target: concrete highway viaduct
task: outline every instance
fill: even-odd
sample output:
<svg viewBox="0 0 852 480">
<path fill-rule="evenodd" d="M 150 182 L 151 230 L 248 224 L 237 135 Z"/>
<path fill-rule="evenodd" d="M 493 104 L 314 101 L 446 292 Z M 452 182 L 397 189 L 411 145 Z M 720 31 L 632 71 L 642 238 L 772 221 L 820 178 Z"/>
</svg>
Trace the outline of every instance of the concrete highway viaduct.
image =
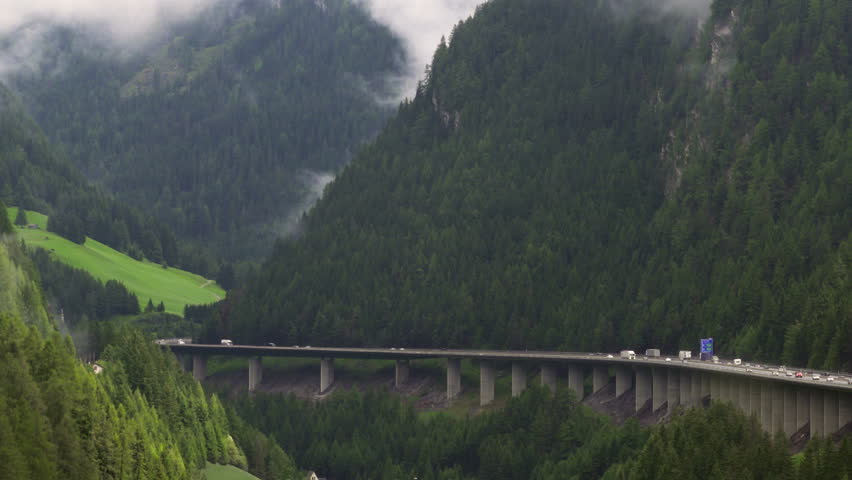
<svg viewBox="0 0 852 480">
<path fill-rule="evenodd" d="M 756 416 L 765 430 L 771 433 L 781 431 L 789 437 L 806 427 L 812 437 L 829 436 L 852 422 L 852 386 L 844 381 L 827 382 L 824 377 L 817 382 L 808 376 L 800 378 L 772 374 L 771 370 L 690 360 L 686 362 L 639 356 L 634 360 L 600 354 L 537 351 L 503 351 L 424 349 L 335 348 L 183 344 L 166 343 L 178 357 L 191 358 L 193 375 L 198 380 L 205 379 L 208 356 L 240 356 L 249 359 L 248 391 L 254 391 L 262 380 L 262 358 L 271 356 L 320 358 L 320 393 L 327 392 L 334 382 L 334 358 L 345 358 L 396 360 L 395 384 L 398 388 L 407 381 L 411 360 L 438 358 L 446 358 L 447 398 L 451 402 L 461 393 L 461 360 L 466 359 L 476 361 L 480 368 L 480 405 L 487 405 L 494 400 L 497 365 L 511 365 L 512 396 L 520 395 L 527 386 L 527 377 L 538 373 L 542 384 L 555 389 L 560 376 L 567 376 L 567 384 L 582 401 L 587 374 L 591 376 L 592 394 L 614 382 L 616 399 L 628 393 L 634 395 L 636 412 L 650 406 L 651 412 L 669 414 L 679 407 L 687 408 L 702 405 L 706 402 L 729 402 L 747 414 Z"/>
</svg>

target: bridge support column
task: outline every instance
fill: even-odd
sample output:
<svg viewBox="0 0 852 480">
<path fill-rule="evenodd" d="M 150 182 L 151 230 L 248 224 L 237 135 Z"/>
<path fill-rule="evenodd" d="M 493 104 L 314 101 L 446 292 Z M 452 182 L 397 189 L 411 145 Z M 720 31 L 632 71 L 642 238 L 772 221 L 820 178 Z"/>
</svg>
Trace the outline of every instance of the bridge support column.
<svg viewBox="0 0 852 480">
<path fill-rule="evenodd" d="M 805 389 L 797 386 L 795 389 L 796 393 L 796 429 L 797 431 L 802 428 L 810 422 L 810 397 L 809 392 Z"/>
<path fill-rule="evenodd" d="M 720 397 L 721 401 L 726 402 L 731 402 L 732 400 L 731 396 L 732 386 L 732 379 L 727 375 L 720 375 Z"/>
<path fill-rule="evenodd" d="M 520 362 L 512 362 L 512 396 L 515 397 L 520 396 L 526 388 L 527 384 L 527 377 L 526 366 Z"/>
<path fill-rule="evenodd" d="M 765 431 L 772 433 L 772 393 L 770 385 L 767 381 L 760 382 L 761 394 L 761 408 L 760 423 Z"/>
<path fill-rule="evenodd" d="M 636 412 L 640 411 L 644 406 L 652 398 L 653 384 L 651 371 L 649 368 L 639 367 L 635 371 L 635 379 L 636 383 L 635 394 L 635 408 Z M 651 407 L 653 410 L 653 401 Z"/>
<path fill-rule="evenodd" d="M 715 374 L 711 374 L 710 379 L 710 395 L 712 403 L 719 403 L 721 400 L 721 382 L 720 375 Z"/>
<path fill-rule="evenodd" d="M 480 361 L 480 406 L 484 406 L 493 402 L 495 397 L 495 383 L 496 373 L 494 363 L 490 361 Z"/>
<path fill-rule="evenodd" d="M 198 381 L 204 380 L 207 376 L 207 357 L 202 355 L 197 354 L 192 356 L 193 370 L 193 377 Z"/>
<path fill-rule="evenodd" d="M 798 431 L 797 424 L 797 402 L 795 389 L 792 386 L 786 385 L 783 387 L 784 403 L 784 411 L 783 415 L 784 419 L 784 429 L 785 435 L 789 438 Z"/>
<path fill-rule="evenodd" d="M 655 412 L 667 401 L 667 373 L 664 369 L 658 368 L 652 368 L 652 411 Z"/>
<path fill-rule="evenodd" d="M 556 367 L 551 364 L 541 364 L 540 375 L 541 385 L 546 386 L 550 388 L 552 392 L 555 392 L 557 387 L 557 374 Z"/>
<path fill-rule="evenodd" d="M 395 367 L 395 373 L 394 386 L 398 389 L 402 387 L 408 380 L 410 373 L 410 365 L 408 360 L 397 360 Z"/>
<path fill-rule="evenodd" d="M 684 406 L 684 408 L 688 408 L 692 406 L 692 401 L 691 390 L 692 386 L 691 373 L 685 370 L 681 370 L 679 373 L 679 394 L 680 404 Z"/>
<path fill-rule="evenodd" d="M 757 419 L 760 420 L 760 384 L 745 378 L 737 378 L 736 381 L 738 386 L 738 404 L 741 411 L 747 415 L 757 413 Z"/>
<path fill-rule="evenodd" d="M 667 414 L 672 414 L 680 403 L 680 372 L 675 369 L 668 369 L 667 376 L 666 401 L 667 401 Z"/>
<path fill-rule="evenodd" d="M 707 373 L 700 373 L 700 395 L 699 400 L 703 403 L 705 398 L 710 397 L 712 400 L 711 387 L 712 382 L 711 375 Z"/>
<path fill-rule="evenodd" d="M 593 394 L 596 393 L 605 387 L 609 382 L 609 372 L 608 367 L 604 366 L 598 366 L 593 368 Z"/>
<path fill-rule="evenodd" d="M 461 359 L 455 358 L 447 358 L 447 399 L 450 403 L 457 398 L 461 391 Z"/>
<path fill-rule="evenodd" d="M 823 391 L 820 389 L 810 389 L 809 395 L 810 397 L 810 436 L 813 438 L 824 436 L 824 408 Z"/>
<path fill-rule="evenodd" d="M 823 434 L 827 437 L 835 433 L 838 429 L 838 395 L 836 391 L 830 390 L 826 390 L 823 392 L 824 408 L 823 406 L 824 423 Z"/>
<path fill-rule="evenodd" d="M 334 382 L 334 358 L 322 358 L 321 363 L 320 394 L 327 392 Z"/>
<path fill-rule="evenodd" d="M 574 365 L 570 365 L 568 375 L 568 386 L 575 394 L 578 401 L 582 401 L 584 397 L 584 370 L 582 366 Z"/>
<path fill-rule="evenodd" d="M 617 399 L 633 386 L 633 372 L 627 367 L 618 365 L 615 367 L 616 385 L 616 391 L 615 395 Z"/>
<path fill-rule="evenodd" d="M 759 421 L 761 417 L 761 386 L 759 381 L 748 380 L 749 384 L 750 394 L 749 410 L 746 413 L 751 416 L 755 416 Z"/>
<path fill-rule="evenodd" d="M 257 386 L 261 384 L 262 380 L 262 357 L 259 356 L 255 357 L 249 357 L 249 370 L 248 391 L 253 392 L 256 390 Z"/>
<path fill-rule="evenodd" d="M 838 428 L 841 429 L 851 422 L 852 422 L 852 394 L 846 393 L 839 393 L 838 402 Z"/>
<path fill-rule="evenodd" d="M 694 372 L 689 375 L 690 381 L 690 398 L 689 405 L 692 407 L 700 407 L 702 395 L 701 394 L 701 382 L 704 375 L 700 373 Z"/>
<path fill-rule="evenodd" d="M 185 354 L 175 354 L 176 358 L 181 368 L 184 372 L 188 372 L 192 371 L 192 356 Z"/>
<path fill-rule="evenodd" d="M 785 393 L 782 385 L 776 382 L 772 382 L 770 385 L 772 397 L 772 417 L 770 433 L 774 435 L 776 432 L 785 432 Z"/>
</svg>

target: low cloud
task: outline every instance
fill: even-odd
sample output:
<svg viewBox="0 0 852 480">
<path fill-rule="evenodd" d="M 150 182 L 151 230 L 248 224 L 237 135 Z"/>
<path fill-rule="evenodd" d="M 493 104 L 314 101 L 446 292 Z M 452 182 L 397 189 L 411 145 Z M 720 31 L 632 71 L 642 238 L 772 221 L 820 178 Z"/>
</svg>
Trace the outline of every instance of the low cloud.
<svg viewBox="0 0 852 480">
<path fill-rule="evenodd" d="M 412 97 L 418 80 L 422 79 L 427 64 L 430 64 L 435 50 L 442 36 L 449 37 L 454 25 L 472 15 L 478 5 L 485 2 L 482 0 L 359 0 L 371 13 L 376 20 L 390 28 L 404 43 L 408 56 L 407 72 L 399 81 L 400 97 Z"/>
<path fill-rule="evenodd" d="M 297 181 L 301 184 L 303 192 L 301 201 L 289 210 L 285 217 L 278 224 L 276 230 L 281 237 L 289 237 L 301 233 L 302 229 L 302 218 L 317 202 L 322 196 L 327 185 L 333 181 L 335 177 L 333 173 L 328 172 L 308 171 L 303 171 L 297 175 Z"/>
<path fill-rule="evenodd" d="M 33 0 L 19 1 L 15 0 L 6 2 L 0 8 L 0 34 L 7 35 L 31 23 L 42 22 L 67 26 L 82 25 L 100 28 L 117 40 L 132 40 L 145 35 L 159 27 L 164 21 L 168 22 L 187 18 L 198 12 L 203 6 L 214 3 L 210 0 Z"/>
</svg>

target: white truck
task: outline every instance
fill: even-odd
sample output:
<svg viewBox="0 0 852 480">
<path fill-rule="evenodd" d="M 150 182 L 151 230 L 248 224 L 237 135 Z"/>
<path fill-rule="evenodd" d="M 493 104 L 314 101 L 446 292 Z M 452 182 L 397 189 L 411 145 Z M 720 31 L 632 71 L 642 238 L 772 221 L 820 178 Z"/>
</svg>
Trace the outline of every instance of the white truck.
<svg viewBox="0 0 852 480">
<path fill-rule="evenodd" d="M 233 341 L 229 339 L 221 339 L 220 342 L 221 345 L 232 346 L 233 346 Z"/>
<path fill-rule="evenodd" d="M 646 349 L 645 356 L 648 357 L 657 358 L 655 357 L 660 357 L 661 353 L 660 349 Z"/>
<path fill-rule="evenodd" d="M 635 351 L 631 350 L 622 350 L 620 353 L 620 357 L 624 359 L 629 359 L 634 360 L 636 357 Z"/>
<path fill-rule="evenodd" d="M 683 350 L 679 351 L 679 359 L 683 360 L 686 359 L 691 359 L 692 357 L 691 351 L 690 351 Z"/>
</svg>

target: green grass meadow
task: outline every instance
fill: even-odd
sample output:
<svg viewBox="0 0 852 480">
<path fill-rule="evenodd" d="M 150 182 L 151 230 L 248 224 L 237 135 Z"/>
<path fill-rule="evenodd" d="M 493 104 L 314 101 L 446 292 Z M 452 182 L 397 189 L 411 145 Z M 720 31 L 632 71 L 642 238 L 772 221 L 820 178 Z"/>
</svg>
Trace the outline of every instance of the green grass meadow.
<svg viewBox="0 0 852 480">
<path fill-rule="evenodd" d="M 217 285 L 198 275 L 175 268 L 164 268 L 160 265 L 146 261 L 138 261 L 95 240 L 87 237 L 85 245 L 79 245 L 46 230 L 47 217 L 37 212 L 27 211 L 27 221 L 39 225 L 39 229 L 18 228 L 16 233 L 31 247 L 38 247 L 50 251 L 54 258 L 70 266 L 85 270 L 102 282 L 112 279 L 120 281 L 139 298 L 140 305 L 143 309 L 149 298 L 156 304 L 163 301 L 166 311 L 182 316 L 185 305 L 213 303 L 225 296 L 225 292 Z M 7 211 L 11 221 L 17 214 L 17 208 L 11 206 Z"/>
<path fill-rule="evenodd" d="M 203 471 L 207 480 L 261 480 L 247 472 L 230 465 L 220 465 L 207 462 L 205 469 Z"/>
</svg>

